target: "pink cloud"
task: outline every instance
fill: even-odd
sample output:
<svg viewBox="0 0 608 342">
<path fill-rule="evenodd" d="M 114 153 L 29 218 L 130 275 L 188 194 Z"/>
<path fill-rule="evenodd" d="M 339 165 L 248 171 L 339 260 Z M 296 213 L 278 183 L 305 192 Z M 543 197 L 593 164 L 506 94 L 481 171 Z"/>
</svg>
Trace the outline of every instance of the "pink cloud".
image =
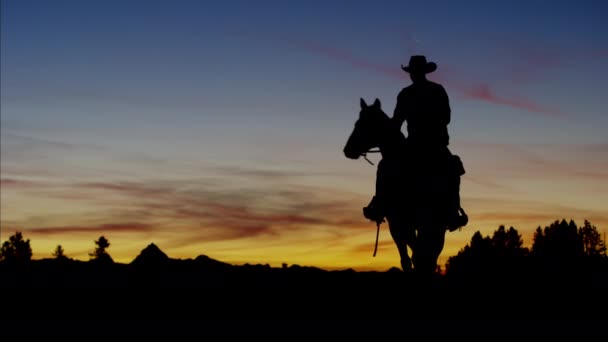
<svg viewBox="0 0 608 342">
<path fill-rule="evenodd" d="M 492 91 L 488 84 L 481 84 L 473 87 L 460 87 L 459 89 L 466 97 L 495 104 L 507 106 L 547 116 L 561 118 L 565 117 L 566 114 L 555 108 L 549 108 L 551 107 L 541 105 L 525 98 L 507 97 L 501 96 Z"/>
<path fill-rule="evenodd" d="M 490 85 L 485 83 L 474 86 L 469 86 L 469 80 L 465 80 L 462 75 L 467 74 L 452 66 L 443 65 L 433 75 L 435 79 L 441 82 L 449 82 L 451 88 L 466 98 L 493 104 L 505 106 L 538 114 L 546 117 L 559 118 L 565 118 L 567 114 L 555 108 L 541 104 L 522 96 L 510 96 L 499 94 L 491 90 Z M 255 35 L 250 32 L 235 32 L 234 34 L 247 38 L 262 39 L 270 39 L 290 46 L 335 60 L 359 69 L 374 72 L 394 80 L 407 80 L 407 75 L 397 66 L 388 66 L 380 63 L 376 63 L 357 56 L 351 52 L 334 46 L 329 46 L 293 37 L 279 36 L 271 34 L 261 35 Z M 542 49 L 521 47 L 508 52 L 517 54 L 519 60 L 523 62 L 512 67 L 502 80 L 506 78 L 514 81 L 523 82 L 525 77 L 529 77 L 541 70 L 562 65 L 570 59 L 565 55 L 547 53 Z M 596 55 L 600 56 L 606 53 L 606 49 L 597 49 Z M 406 40 L 411 48 L 412 35 L 408 35 Z"/>
<path fill-rule="evenodd" d="M 0 187 L 9 187 L 22 188 L 37 187 L 40 185 L 36 182 L 25 180 L 10 178 L 1 178 L 0 181 Z"/>
<path fill-rule="evenodd" d="M 337 61 L 343 62 L 349 65 L 365 70 L 377 72 L 391 78 L 402 79 L 406 78 L 403 71 L 398 67 L 391 67 L 381 64 L 374 63 L 362 58 L 357 57 L 353 54 L 347 51 L 333 47 L 326 46 L 316 43 L 290 39 L 288 44 L 300 49 L 328 57 Z"/>
<path fill-rule="evenodd" d="M 455 82 L 450 81 L 452 88 L 456 91 L 462 94 L 467 98 L 494 104 L 502 105 L 543 115 L 556 118 L 561 118 L 567 115 L 557 109 L 542 105 L 524 97 L 518 97 L 499 95 L 492 91 L 488 84 L 482 84 L 472 87 L 457 79 Z M 333 59 L 363 70 L 372 71 L 393 79 L 405 80 L 407 77 L 399 67 L 390 67 L 382 64 L 374 63 L 362 58 L 360 58 L 349 52 L 338 48 L 325 46 L 317 43 L 306 42 L 292 39 L 288 41 L 289 44 L 298 48 Z M 446 74 L 450 74 L 453 78 L 459 73 L 452 67 L 448 67 L 444 70 L 438 73 L 438 79 L 444 79 Z M 539 63 L 544 59 L 540 57 L 531 59 L 535 63 Z M 560 59 L 554 58 L 553 64 L 559 63 Z"/>
<path fill-rule="evenodd" d="M 601 48 L 594 50 L 591 54 L 592 57 L 595 58 L 604 58 L 608 57 L 608 48 Z"/>
</svg>

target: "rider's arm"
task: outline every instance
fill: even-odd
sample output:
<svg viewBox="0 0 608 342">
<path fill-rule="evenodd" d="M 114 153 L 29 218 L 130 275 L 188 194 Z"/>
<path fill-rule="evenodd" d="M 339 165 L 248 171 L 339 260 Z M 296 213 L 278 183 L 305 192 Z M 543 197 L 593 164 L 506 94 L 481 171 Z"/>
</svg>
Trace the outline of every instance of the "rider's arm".
<svg viewBox="0 0 608 342">
<path fill-rule="evenodd" d="M 440 86 L 440 92 L 439 101 L 440 99 L 439 108 L 439 112 L 441 116 L 440 118 L 443 124 L 447 125 L 450 123 L 451 119 L 451 110 L 449 102 L 449 98 L 445 89 L 443 86 Z"/>
<path fill-rule="evenodd" d="M 407 118 L 407 112 L 405 108 L 405 89 L 398 94 L 396 104 L 393 115 L 393 119 L 397 124 L 400 129 L 402 125 Z"/>
</svg>

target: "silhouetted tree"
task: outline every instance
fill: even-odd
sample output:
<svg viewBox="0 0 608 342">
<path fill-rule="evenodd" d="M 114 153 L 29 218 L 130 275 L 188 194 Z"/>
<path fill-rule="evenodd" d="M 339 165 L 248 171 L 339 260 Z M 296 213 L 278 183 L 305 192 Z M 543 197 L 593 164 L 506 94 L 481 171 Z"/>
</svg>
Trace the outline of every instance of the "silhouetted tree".
<svg viewBox="0 0 608 342">
<path fill-rule="evenodd" d="M 453 272 L 464 271 L 468 273 L 487 274 L 494 273 L 498 273 L 517 270 L 522 264 L 522 258 L 528 254 L 528 249 L 523 247 L 523 240 L 521 236 L 515 228 L 511 227 L 507 230 L 503 224 L 493 233 L 492 237 L 485 237 L 478 231 L 472 236 L 470 244 L 466 246 L 455 256 L 449 257 L 446 267 L 446 272 Z"/>
<path fill-rule="evenodd" d="M 110 245 L 109 241 L 103 236 L 102 236 L 97 240 L 95 242 L 96 246 L 95 250 L 91 253 L 89 253 L 91 260 L 102 262 L 113 262 L 112 258 L 111 257 L 107 252 L 106 250 Z"/>
<path fill-rule="evenodd" d="M 523 238 L 514 227 L 510 227 L 507 233 L 507 242 L 506 249 L 514 256 L 518 256 L 527 255 L 529 251 L 527 248 L 523 247 Z"/>
<path fill-rule="evenodd" d="M 534 233 L 533 237 L 533 241 L 532 245 L 531 254 L 536 256 L 541 256 L 544 254 L 545 246 L 545 242 L 544 233 L 541 227 L 539 226 L 538 226 Z"/>
<path fill-rule="evenodd" d="M 52 255 L 55 259 L 67 259 L 67 257 L 65 255 L 63 247 L 61 245 L 57 245 L 56 249 L 55 250 Z"/>
<path fill-rule="evenodd" d="M 544 228 L 542 235 L 535 234 L 535 239 L 532 246 L 532 250 L 534 255 L 543 257 L 563 259 L 581 257 L 584 253 L 583 242 L 579 235 L 578 229 L 574 221 L 567 222 L 564 218 L 562 221 L 555 221 L 550 225 Z"/>
<path fill-rule="evenodd" d="M 24 240 L 21 232 L 15 232 L 9 239 L 3 243 L 0 252 L 0 260 L 4 260 L 8 262 L 26 262 L 31 260 L 32 256 L 32 250 L 30 244 L 30 239 Z"/>
<path fill-rule="evenodd" d="M 496 252 L 500 254 L 504 254 L 506 250 L 507 246 L 507 239 L 508 239 L 505 227 L 504 225 L 500 225 L 498 229 L 493 233 L 492 240 L 492 244 Z"/>
<path fill-rule="evenodd" d="M 492 239 L 488 237 L 484 237 L 478 230 L 472 237 L 470 245 L 471 254 L 478 258 L 488 256 L 491 254 L 492 244 Z"/>
<path fill-rule="evenodd" d="M 509 257 L 513 257 L 522 256 L 527 254 L 527 249 L 523 247 L 523 240 L 521 236 L 515 228 L 511 226 L 507 231 L 504 225 L 501 225 L 494 233 L 492 237 L 492 246 L 493 252 L 496 256 L 505 258 Z"/>
<path fill-rule="evenodd" d="M 489 237 L 485 237 L 478 231 L 476 231 L 471 238 L 471 242 L 462 249 L 456 255 L 449 258 L 446 263 L 446 273 L 455 273 L 464 271 L 466 273 L 475 273 L 479 274 L 486 271 L 492 267 L 490 260 L 492 241 Z"/>
<path fill-rule="evenodd" d="M 605 255 L 606 251 L 606 243 L 602 238 L 596 227 L 591 224 L 588 220 L 585 219 L 584 226 L 579 228 L 579 232 L 580 238 L 582 242 L 583 248 L 583 253 L 587 256 L 598 256 Z"/>
</svg>

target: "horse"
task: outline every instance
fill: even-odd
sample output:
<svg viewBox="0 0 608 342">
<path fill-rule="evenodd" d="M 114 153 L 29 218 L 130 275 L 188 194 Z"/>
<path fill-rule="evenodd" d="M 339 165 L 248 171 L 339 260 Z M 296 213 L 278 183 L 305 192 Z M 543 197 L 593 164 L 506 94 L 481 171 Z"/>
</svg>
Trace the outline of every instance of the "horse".
<svg viewBox="0 0 608 342">
<path fill-rule="evenodd" d="M 377 206 L 382 212 L 378 220 L 374 219 L 379 225 L 384 216 L 388 223 L 390 234 L 399 252 L 401 267 L 404 272 L 413 271 L 418 274 L 432 275 L 436 272 L 438 258 L 443 249 L 446 231 L 453 231 L 455 226 L 450 223 L 450 213 L 454 211 L 452 203 L 454 186 L 453 174 L 463 174 L 464 170 L 454 173 L 451 163 L 447 164 L 443 161 L 453 159 L 451 153 L 448 159 L 424 155 L 416 152 L 402 132 L 382 109 L 380 101 L 376 98 L 373 104 L 369 106 L 361 97 L 359 117 L 343 149 L 344 156 L 350 159 L 366 158 L 367 153 L 378 152 L 382 155 L 377 167 L 376 180 L 376 194 L 367 208 Z M 466 213 L 465 222 L 458 222 L 457 226 L 466 225 Z"/>
</svg>

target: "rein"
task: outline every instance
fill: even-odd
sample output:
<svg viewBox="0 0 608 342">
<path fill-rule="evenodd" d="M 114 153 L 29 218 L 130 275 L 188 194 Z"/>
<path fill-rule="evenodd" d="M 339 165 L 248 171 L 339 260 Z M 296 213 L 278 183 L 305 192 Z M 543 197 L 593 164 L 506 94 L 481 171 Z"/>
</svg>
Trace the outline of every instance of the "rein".
<svg viewBox="0 0 608 342">
<path fill-rule="evenodd" d="M 375 257 L 377 253 L 378 244 L 380 228 L 381 223 L 379 222 L 377 222 L 377 228 L 375 244 L 373 255 L 373 257 Z"/>
<path fill-rule="evenodd" d="M 361 155 L 369 164 L 373 166 L 375 164 L 367 158 L 367 153 L 380 153 L 381 151 L 379 149 L 375 150 L 371 150 L 371 149 L 367 151 L 362 153 Z"/>
<path fill-rule="evenodd" d="M 377 253 L 378 244 L 379 238 L 380 226 L 382 222 L 375 222 L 377 223 L 377 227 L 375 244 L 374 248 L 373 257 L 375 257 Z M 371 149 L 361 154 L 366 161 L 371 165 L 375 164 L 367 158 L 367 153 L 380 153 L 381 151 L 379 148 L 375 150 Z"/>
</svg>

